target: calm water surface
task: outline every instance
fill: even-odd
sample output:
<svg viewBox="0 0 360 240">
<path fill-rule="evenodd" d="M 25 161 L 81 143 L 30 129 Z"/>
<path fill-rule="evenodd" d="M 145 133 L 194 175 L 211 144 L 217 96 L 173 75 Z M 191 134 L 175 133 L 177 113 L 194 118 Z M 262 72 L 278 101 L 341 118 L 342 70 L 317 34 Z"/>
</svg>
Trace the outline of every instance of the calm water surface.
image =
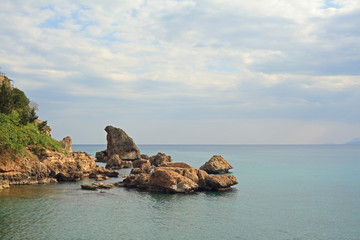
<svg viewBox="0 0 360 240">
<path fill-rule="evenodd" d="M 162 152 L 172 156 L 175 161 L 184 161 L 198 168 L 214 154 L 222 154 L 235 168 L 231 171 L 237 178 L 239 182 L 232 191 L 188 194 L 158 194 L 120 188 L 109 189 L 104 193 L 80 190 L 80 184 L 91 183 L 91 179 L 85 179 L 80 182 L 29 186 L 13 186 L 8 190 L 0 190 L 0 239 L 221 239 L 360 239 L 360 145 L 263 146 L 241 146 L 161 145 L 141 145 L 140 149 L 142 153 L 150 155 Z M 73 149 L 87 152 L 93 155 L 98 151 L 106 149 L 106 145 L 74 145 Z M 121 173 L 129 174 L 129 169 L 121 169 Z M 108 182 L 120 181 L 122 178 L 108 180 Z"/>
</svg>

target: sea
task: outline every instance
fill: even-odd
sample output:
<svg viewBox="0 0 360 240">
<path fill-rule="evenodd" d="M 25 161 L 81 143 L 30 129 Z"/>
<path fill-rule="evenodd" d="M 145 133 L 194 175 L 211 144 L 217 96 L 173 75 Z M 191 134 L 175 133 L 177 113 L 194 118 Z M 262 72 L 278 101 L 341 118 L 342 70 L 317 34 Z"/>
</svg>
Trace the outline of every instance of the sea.
<svg viewBox="0 0 360 240">
<path fill-rule="evenodd" d="M 21 239 L 139 239 L 256 239 L 313 239 L 324 240 L 337 239 L 351 240 L 360 239 L 360 145 L 140 145 L 141 154 L 153 155 L 160 152 L 171 155 L 174 161 L 187 163 L 198 168 L 214 155 L 222 155 L 234 168 L 229 172 L 237 177 L 239 184 L 229 191 L 215 192 L 200 192 L 188 194 L 172 194 L 152 193 L 133 189 L 115 188 L 104 191 L 106 192 L 81 190 L 79 185 L 93 183 L 92 179 L 85 178 L 81 181 L 40 185 L 14 186 L 6 190 L 0 190 L 0 240 Z M 106 149 L 106 145 L 74 145 L 72 150 L 88 152 L 93 155 L 98 151 Z M 122 177 L 109 179 L 107 182 L 121 182 Z M 131 169 L 120 169 L 120 175 L 129 173 Z"/>
</svg>

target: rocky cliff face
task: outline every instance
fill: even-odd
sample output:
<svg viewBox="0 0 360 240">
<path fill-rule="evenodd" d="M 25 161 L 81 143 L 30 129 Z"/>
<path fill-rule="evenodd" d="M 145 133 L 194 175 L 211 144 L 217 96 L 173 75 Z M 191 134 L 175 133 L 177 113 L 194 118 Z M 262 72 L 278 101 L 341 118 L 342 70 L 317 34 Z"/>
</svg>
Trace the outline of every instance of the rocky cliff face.
<svg viewBox="0 0 360 240">
<path fill-rule="evenodd" d="M 132 138 L 127 135 L 124 130 L 112 126 L 108 126 L 104 129 L 107 133 L 107 149 L 101 152 L 97 152 L 96 155 L 97 161 L 102 162 L 107 162 L 111 159 L 113 155 L 118 155 L 121 160 L 128 160 L 133 161 L 141 158 L 140 153 L 138 148 L 134 142 Z"/>
<path fill-rule="evenodd" d="M 21 159 L 14 160 L 10 159 L 3 159 L 0 164 L 0 185 L 4 186 L 26 184 L 37 184 L 61 181 L 75 181 L 79 180 L 83 177 L 88 175 L 95 169 L 96 165 L 93 157 L 92 156 L 82 152 L 77 152 L 61 153 L 48 150 L 40 152 L 37 156 L 30 151 L 27 152 L 26 156 Z"/>
</svg>

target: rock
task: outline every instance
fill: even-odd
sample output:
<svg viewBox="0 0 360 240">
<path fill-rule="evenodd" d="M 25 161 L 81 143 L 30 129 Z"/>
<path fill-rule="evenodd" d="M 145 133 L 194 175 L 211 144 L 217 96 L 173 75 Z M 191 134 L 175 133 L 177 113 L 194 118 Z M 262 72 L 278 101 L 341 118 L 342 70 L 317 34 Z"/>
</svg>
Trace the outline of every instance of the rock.
<svg viewBox="0 0 360 240">
<path fill-rule="evenodd" d="M 227 173 L 229 169 L 231 169 L 233 168 L 222 156 L 218 155 L 214 155 L 212 158 L 203 165 L 200 168 L 200 169 L 205 171 L 208 173 L 212 174 Z"/>
<path fill-rule="evenodd" d="M 130 173 L 130 174 L 134 174 L 147 173 L 142 170 L 143 169 L 138 168 L 133 168 Z"/>
<path fill-rule="evenodd" d="M 166 154 L 160 152 L 158 153 L 156 154 L 158 155 L 151 156 L 149 159 L 149 160 L 151 164 L 152 165 L 157 167 L 164 163 L 168 162 L 172 162 L 172 160 L 171 156 L 167 156 Z"/>
<path fill-rule="evenodd" d="M 196 169 L 188 164 L 180 162 L 164 162 L 161 166 L 154 169 L 154 171 L 149 174 L 144 173 L 140 168 L 133 168 L 130 175 L 120 183 L 115 184 L 118 186 L 147 189 L 148 191 L 152 191 L 170 193 L 188 193 L 196 191 L 212 191 L 229 189 L 232 186 L 238 183 L 235 176 L 229 175 L 216 175 L 208 174 L 205 170 Z"/>
<path fill-rule="evenodd" d="M 141 173 L 139 174 L 132 174 L 125 178 L 122 183 L 118 183 L 115 185 L 120 186 L 124 186 L 130 188 L 141 188 L 139 189 L 147 188 L 148 186 L 148 182 L 150 177 L 149 174 Z"/>
<path fill-rule="evenodd" d="M 182 162 L 165 162 L 161 164 L 160 167 L 173 167 L 177 168 L 175 167 L 180 168 L 195 168 L 190 165 L 186 163 Z"/>
<path fill-rule="evenodd" d="M 152 169 L 151 164 L 148 160 L 142 159 L 138 159 L 140 160 L 137 160 L 133 162 L 133 167 L 136 168 L 142 169 L 140 170 L 145 173 L 150 173 Z"/>
<path fill-rule="evenodd" d="M 95 157 L 97 162 L 107 162 L 108 158 L 107 152 L 106 150 L 99 152 L 98 153 L 97 151 Z"/>
<path fill-rule="evenodd" d="M 62 148 L 69 152 L 72 152 L 72 139 L 68 136 L 64 138 L 63 139 L 63 140 L 59 142 L 62 144 Z"/>
<path fill-rule="evenodd" d="M 107 169 L 115 169 L 130 168 L 132 166 L 132 162 L 130 161 L 124 161 L 118 156 L 120 155 L 115 154 L 111 156 L 107 162 L 106 166 L 104 167 Z"/>
<path fill-rule="evenodd" d="M 141 155 L 141 159 L 149 160 L 149 156 L 145 154 L 141 154 L 140 157 Z"/>
<path fill-rule="evenodd" d="M 97 190 L 97 186 L 93 185 L 81 185 L 81 189 L 86 190 Z"/>
<path fill-rule="evenodd" d="M 94 186 L 98 188 L 107 189 L 113 188 L 114 186 L 114 184 L 101 182 L 96 182 L 92 184 Z"/>
<path fill-rule="evenodd" d="M 0 190 L 8 188 L 10 188 L 9 181 L 10 180 L 0 180 Z"/>
<path fill-rule="evenodd" d="M 227 189 L 236 184 L 238 184 L 237 179 L 232 175 L 208 175 L 206 178 L 206 186 L 204 186 L 210 190 L 220 190 Z"/>
<path fill-rule="evenodd" d="M 41 153 L 39 157 L 40 160 L 43 165 L 38 164 L 37 168 L 32 167 L 33 171 L 38 171 L 45 174 L 49 171 L 49 176 L 55 178 L 59 181 L 75 181 L 80 179 L 83 177 L 88 175 L 95 169 L 96 165 L 93 157 L 87 153 L 79 152 L 73 152 L 66 154 L 46 150 L 46 151 Z M 43 168 L 40 171 L 39 168 Z"/>
<path fill-rule="evenodd" d="M 111 126 L 108 126 L 104 129 L 107 133 L 107 148 L 106 150 L 96 154 L 97 160 L 99 161 L 103 161 L 107 162 L 109 160 L 109 156 L 116 154 L 123 160 L 131 160 L 131 161 L 135 160 L 140 159 L 140 152 L 138 148 L 134 142 L 133 139 L 128 136 L 122 129 Z"/>
<path fill-rule="evenodd" d="M 160 167 L 155 169 L 151 174 L 148 184 L 148 188 L 152 191 L 158 191 L 170 193 L 176 192 L 187 193 L 194 191 L 199 187 L 197 183 L 191 179 L 183 175 L 178 171 L 176 169 L 170 168 L 165 167 L 165 168 Z"/>
<path fill-rule="evenodd" d="M 119 173 L 119 172 L 115 170 L 113 171 L 107 169 L 103 167 L 99 167 L 99 166 L 95 168 L 89 176 L 91 178 L 96 178 L 102 176 L 104 179 L 107 175 L 107 177 L 118 177 Z"/>
</svg>

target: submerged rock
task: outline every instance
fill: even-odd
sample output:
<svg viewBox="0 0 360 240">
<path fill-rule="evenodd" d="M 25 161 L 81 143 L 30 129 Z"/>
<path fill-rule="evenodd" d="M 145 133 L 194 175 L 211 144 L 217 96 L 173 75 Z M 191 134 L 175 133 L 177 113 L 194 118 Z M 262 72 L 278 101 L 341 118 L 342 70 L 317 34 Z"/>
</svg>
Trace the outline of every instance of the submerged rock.
<svg viewBox="0 0 360 240">
<path fill-rule="evenodd" d="M 208 173 L 215 174 L 226 173 L 231 169 L 233 168 L 222 156 L 218 155 L 214 155 L 212 158 L 203 165 L 200 168 L 200 169 L 205 171 Z"/>
<path fill-rule="evenodd" d="M 85 184 L 87 185 L 81 185 L 81 189 L 86 190 L 91 190 L 96 191 L 97 190 L 97 186 L 93 185 Z"/>
</svg>

